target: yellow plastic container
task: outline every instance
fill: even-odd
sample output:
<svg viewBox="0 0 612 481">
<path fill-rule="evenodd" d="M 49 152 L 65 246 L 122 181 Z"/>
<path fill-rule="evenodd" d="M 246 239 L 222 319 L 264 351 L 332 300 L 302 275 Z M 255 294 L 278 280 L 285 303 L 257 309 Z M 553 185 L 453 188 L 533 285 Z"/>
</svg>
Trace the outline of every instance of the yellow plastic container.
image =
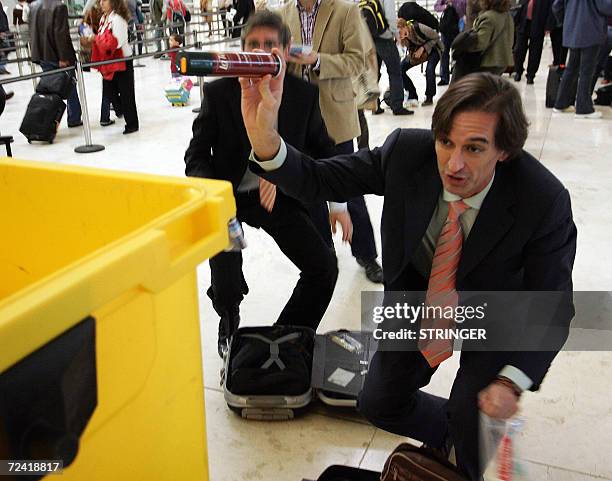
<svg viewBox="0 0 612 481">
<path fill-rule="evenodd" d="M 0 374 L 89 315 L 95 317 L 98 404 L 82 436 L 77 458 L 64 472 L 61 480 L 98 481 L 192 481 L 208 480 L 208 470 L 196 266 L 228 245 L 227 221 L 235 215 L 235 204 L 229 182 L 149 176 L 44 163 L 23 162 L 3 157 L 0 162 Z"/>
</svg>

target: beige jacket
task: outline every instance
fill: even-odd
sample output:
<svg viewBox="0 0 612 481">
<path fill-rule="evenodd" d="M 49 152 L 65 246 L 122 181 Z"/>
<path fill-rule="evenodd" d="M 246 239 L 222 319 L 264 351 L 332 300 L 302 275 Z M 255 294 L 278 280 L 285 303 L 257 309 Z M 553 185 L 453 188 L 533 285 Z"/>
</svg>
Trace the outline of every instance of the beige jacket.
<svg viewBox="0 0 612 481">
<path fill-rule="evenodd" d="M 320 93 L 319 97 L 321 112 L 330 136 L 338 144 L 358 137 L 360 132 L 355 95 L 352 85 L 352 79 L 360 74 L 365 67 L 366 52 L 370 49 L 370 43 L 364 35 L 361 16 L 357 4 L 345 2 L 344 0 L 322 0 L 316 19 L 313 40 L 313 51 L 320 53 L 320 67 L 318 72 L 312 71 L 311 81 L 319 87 Z M 302 43 L 300 19 L 295 0 L 290 0 L 280 8 L 279 12 L 291 30 L 292 42 L 298 44 Z M 289 64 L 288 72 L 301 77 L 302 73 L 301 65 Z"/>
</svg>

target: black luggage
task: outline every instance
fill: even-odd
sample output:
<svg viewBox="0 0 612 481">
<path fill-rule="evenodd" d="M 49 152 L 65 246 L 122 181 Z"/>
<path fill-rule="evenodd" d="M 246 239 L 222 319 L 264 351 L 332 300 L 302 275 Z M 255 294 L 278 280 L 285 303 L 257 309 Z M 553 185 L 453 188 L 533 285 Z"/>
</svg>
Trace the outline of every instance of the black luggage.
<svg viewBox="0 0 612 481">
<path fill-rule="evenodd" d="M 597 96 L 594 102 L 597 105 L 608 106 L 612 106 L 612 84 L 608 84 L 597 89 L 596 94 Z"/>
<path fill-rule="evenodd" d="M 316 481 L 380 481 L 381 472 L 377 472 L 339 465 L 333 465 L 326 469 Z M 302 480 L 306 481 L 310 480 Z"/>
<path fill-rule="evenodd" d="M 64 112 L 66 107 L 63 101 L 58 95 L 52 94 L 34 94 L 28 104 L 26 112 L 19 130 L 27 139 L 30 144 L 34 140 L 52 143 L 55 137 Z"/>
<path fill-rule="evenodd" d="M 57 95 L 63 99 L 67 99 L 75 86 L 75 81 L 73 76 L 68 72 L 61 72 L 54 74 L 41 77 L 35 91 L 40 94 L 53 94 Z"/>
<path fill-rule="evenodd" d="M 312 402 L 314 392 L 324 403 L 333 406 L 356 408 L 358 394 L 362 389 L 368 366 L 376 345 L 370 333 L 340 330 L 316 336 L 312 329 L 296 326 L 240 327 L 232 336 L 221 379 L 226 402 L 230 408 L 246 419 L 267 420 L 290 420 Z"/>
<path fill-rule="evenodd" d="M 546 108 L 553 108 L 556 101 L 557 95 L 561 82 L 562 77 L 565 70 L 565 66 L 550 66 L 548 74 L 546 88 Z M 573 99 L 572 103 L 573 105 L 576 95 L 577 87 L 577 83 L 576 81 L 572 87 L 572 93 L 571 98 Z"/>
</svg>

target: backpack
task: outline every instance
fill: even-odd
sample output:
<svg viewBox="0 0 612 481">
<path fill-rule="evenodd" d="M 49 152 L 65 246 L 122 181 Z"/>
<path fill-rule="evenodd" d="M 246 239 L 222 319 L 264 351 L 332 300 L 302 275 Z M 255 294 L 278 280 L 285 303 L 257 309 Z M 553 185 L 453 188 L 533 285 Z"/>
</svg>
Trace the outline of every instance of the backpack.
<svg viewBox="0 0 612 481">
<path fill-rule="evenodd" d="M 444 11 L 440 19 L 439 26 L 440 32 L 451 42 L 459 33 L 459 17 L 457 12 L 453 5 L 449 5 Z"/>
<path fill-rule="evenodd" d="M 360 0 L 358 6 L 371 34 L 373 38 L 377 38 L 388 29 L 389 25 L 384 13 L 384 9 L 378 0 Z"/>
</svg>

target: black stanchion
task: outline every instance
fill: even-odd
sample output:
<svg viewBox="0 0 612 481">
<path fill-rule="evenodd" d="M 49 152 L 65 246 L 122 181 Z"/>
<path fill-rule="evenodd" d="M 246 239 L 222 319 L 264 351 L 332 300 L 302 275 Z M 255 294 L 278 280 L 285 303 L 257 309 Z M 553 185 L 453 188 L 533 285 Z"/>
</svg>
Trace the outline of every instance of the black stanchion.
<svg viewBox="0 0 612 481">
<path fill-rule="evenodd" d="M 201 109 L 201 105 L 204 98 L 204 78 L 202 77 L 198 77 L 198 81 L 200 96 L 200 107 L 197 107 L 193 109 L 192 110 L 193 113 L 200 113 Z"/>
</svg>

